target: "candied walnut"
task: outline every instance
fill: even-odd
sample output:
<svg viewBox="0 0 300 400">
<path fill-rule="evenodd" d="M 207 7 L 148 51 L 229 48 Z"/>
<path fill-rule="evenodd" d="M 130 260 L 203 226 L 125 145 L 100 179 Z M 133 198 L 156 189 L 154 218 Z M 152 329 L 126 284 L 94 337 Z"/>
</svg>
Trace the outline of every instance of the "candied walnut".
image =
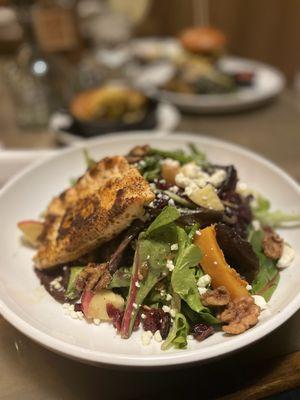
<svg viewBox="0 0 300 400">
<path fill-rule="evenodd" d="M 149 153 L 150 147 L 149 145 L 146 145 L 142 146 L 136 146 L 132 149 L 130 151 L 126 157 L 127 160 L 130 164 L 135 163 L 140 161 Z"/>
<path fill-rule="evenodd" d="M 111 280 L 111 276 L 107 269 L 109 264 L 105 263 L 99 264 L 93 263 L 89 263 L 80 273 L 77 279 L 76 284 L 76 289 L 80 292 L 85 289 L 92 290 L 98 290 L 107 287 Z"/>
<path fill-rule="evenodd" d="M 227 333 L 234 334 L 239 334 L 245 331 L 258 322 L 258 317 L 260 313 L 260 307 L 255 304 L 253 297 L 244 297 L 233 300 L 228 305 L 218 316 L 221 322 L 227 324 L 222 327 L 223 331 Z"/>
<path fill-rule="evenodd" d="M 264 253 L 267 257 L 276 260 L 280 258 L 282 254 L 283 250 L 284 243 L 283 240 L 272 228 L 269 227 L 264 229 L 264 236 L 262 245 Z"/>
<path fill-rule="evenodd" d="M 205 293 L 202 296 L 202 301 L 203 305 L 208 306 L 223 306 L 228 304 L 230 300 L 230 295 L 228 291 L 224 286 L 221 286 L 213 290 L 209 290 Z"/>
</svg>

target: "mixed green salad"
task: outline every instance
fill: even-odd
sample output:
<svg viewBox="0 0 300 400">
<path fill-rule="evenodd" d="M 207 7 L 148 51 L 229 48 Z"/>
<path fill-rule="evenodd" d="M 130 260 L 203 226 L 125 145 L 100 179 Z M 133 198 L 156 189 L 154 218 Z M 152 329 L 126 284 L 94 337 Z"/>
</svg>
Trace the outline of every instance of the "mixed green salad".
<svg viewBox="0 0 300 400">
<path fill-rule="evenodd" d="M 99 246 L 71 261 L 46 269 L 35 269 L 41 282 L 53 297 L 62 303 L 66 314 L 72 318 L 86 320 L 97 325 L 104 321 L 111 323 L 122 338 L 128 339 L 134 331 L 140 331 L 142 343 L 147 346 L 152 340 L 160 342 L 163 351 L 171 348 L 182 349 L 187 347 L 189 338 L 201 341 L 219 331 L 232 335 L 240 334 L 255 325 L 277 287 L 280 279 L 280 270 L 292 264 L 295 254 L 291 246 L 274 229 L 283 226 L 292 226 L 300 222 L 300 215 L 293 215 L 271 210 L 270 202 L 238 179 L 237 169 L 232 165 L 214 165 L 195 145 L 191 144 L 188 151 L 167 151 L 154 148 L 147 145 L 135 147 L 125 156 L 126 162 L 144 178 L 152 193 L 152 200 L 143 205 L 143 215 L 131 221 L 129 225 Z M 47 218 L 33 231 L 26 220 L 18 224 L 28 241 L 37 247 L 41 245 L 45 228 L 48 222 Z M 89 177 L 100 162 L 94 160 L 85 152 Z M 80 180 L 74 180 L 71 185 L 77 185 Z"/>
</svg>

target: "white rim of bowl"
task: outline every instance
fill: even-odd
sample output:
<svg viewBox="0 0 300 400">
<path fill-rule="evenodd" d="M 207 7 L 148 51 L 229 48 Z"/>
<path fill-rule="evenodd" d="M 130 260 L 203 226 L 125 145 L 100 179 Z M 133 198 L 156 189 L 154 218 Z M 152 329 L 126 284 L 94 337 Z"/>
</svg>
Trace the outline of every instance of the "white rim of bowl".
<svg viewBox="0 0 300 400">
<path fill-rule="evenodd" d="M 56 352 L 74 359 L 92 363 L 106 364 L 111 366 L 144 367 L 162 367 L 193 363 L 211 359 L 230 353 L 249 345 L 262 338 L 280 326 L 300 308 L 300 293 L 284 308 L 272 317 L 261 326 L 257 326 L 251 329 L 227 342 L 217 344 L 201 349 L 190 350 L 186 349 L 181 352 L 172 353 L 167 352 L 157 355 L 149 355 L 135 356 L 127 354 L 113 354 L 105 352 L 85 349 L 79 346 L 73 345 L 53 337 L 35 328 L 18 316 L 0 299 L 0 311 L 4 318 L 16 328 L 27 336 L 43 346 Z M 177 139 L 189 141 L 197 141 L 197 138 L 201 138 L 202 143 L 223 145 L 223 147 L 237 152 L 251 158 L 272 169 L 285 180 L 300 194 L 300 187 L 294 179 L 272 162 L 261 156 L 241 146 L 222 140 L 199 134 L 190 134 L 182 132 L 177 132 L 174 134 L 159 137 L 162 139 Z M 69 148 L 62 151 L 58 154 L 36 162 L 17 175 L 0 190 L 0 197 L 7 191 L 25 175 L 50 160 L 68 153 L 76 151 L 81 147 L 88 147 L 95 142 L 84 144 L 75 148 Z M 111 143 L 115 141 L 137 139 L 136 133 L 132 134 L 123 134 L 117 133 L 109 137 L 97 139 L 97 143 L 109 142 Z M 141 132 L 144 136 L 145 141 L 149 141 L 149 137 L 146 132 Z M 155 140 L 159 136 L 153 136 Z"/>
</svg>

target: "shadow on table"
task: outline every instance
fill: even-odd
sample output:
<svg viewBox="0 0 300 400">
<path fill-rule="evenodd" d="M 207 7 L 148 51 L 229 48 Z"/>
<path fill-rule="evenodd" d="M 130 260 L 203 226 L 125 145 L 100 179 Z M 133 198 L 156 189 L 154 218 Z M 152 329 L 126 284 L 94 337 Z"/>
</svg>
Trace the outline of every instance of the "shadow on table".
<svg viewBox="0 0 300 400">
<path fill-rule="evenodd" d="M 200 366 L 196 366 L 174 370 L 115 370 L 90 366 L 66 359 L 42 348 L 25 337 L 4 321 L 5 329 L 1 329 L 0 338 L 3 346 L 0 352 L 0 394 L 0 399 L 35 399 L 52 400 L 61 399 L 65 400 L 76 399 L 126 400 L 133 399 L 192 399 L 195 395 L 199 398 L 206 399 L 214 399 L 229 393 L 233 393 L 245 386 L 254 385 L 261 380 L 275 367 L 277 362 L 274 358 L 296 350 L 300 347 L 299 328 L 300 312 L 294 316 L 285 325 L 259 342 L 229 357 Z"/>
</svg>

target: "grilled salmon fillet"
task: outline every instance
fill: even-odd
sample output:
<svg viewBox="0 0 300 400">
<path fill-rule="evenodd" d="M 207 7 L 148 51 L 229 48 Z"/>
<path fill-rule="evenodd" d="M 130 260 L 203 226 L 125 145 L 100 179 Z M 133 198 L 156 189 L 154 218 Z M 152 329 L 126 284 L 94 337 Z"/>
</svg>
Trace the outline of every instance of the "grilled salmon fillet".
<svg viewBox="0 0 300 400">
<path fill-rule="evenodd" d="M 60 195 L 52 200 L 47 209 L 45 217 L 45 227 L 41 237 L 41 244 L 34 259 L 37 269 L 44 269 L 72 261 L 91 251 L 103 243 L 110 240 L 129 226 L 134 219 L 143 217 L 144 211 L 144 206 L 150 203 L 154 198 L 154 194 L 151 190 L 149 183 L 143 178 L 135 166 L 129 165 L 124 157 L 117 156 L 104 158 L 82 176 L 73 187 L 69 188 Z"/>
</svg>

